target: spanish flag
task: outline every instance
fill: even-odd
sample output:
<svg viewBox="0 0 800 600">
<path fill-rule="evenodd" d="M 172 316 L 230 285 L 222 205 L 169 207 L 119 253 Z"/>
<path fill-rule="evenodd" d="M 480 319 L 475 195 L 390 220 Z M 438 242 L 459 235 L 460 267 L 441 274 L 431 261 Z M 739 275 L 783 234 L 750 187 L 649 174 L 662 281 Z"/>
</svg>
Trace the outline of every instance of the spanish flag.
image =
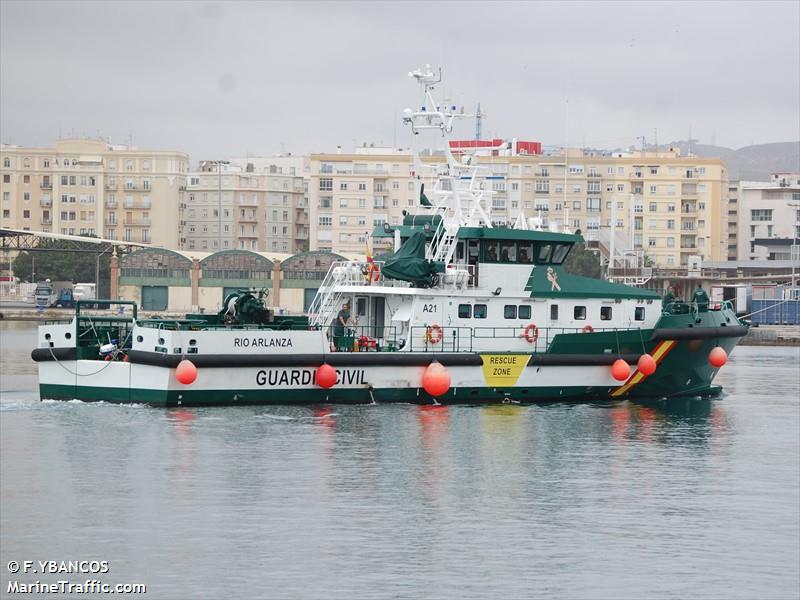
<svg viewBox="0 0 800 600">
<path fill-rule="evenodd" d="M 365 242 L 365 249 L 366 259 L 368 263 L 373 263 L 374 261 L 372 254 L 370 249 L 368 240 L 366 241 Z"/>
</svg>

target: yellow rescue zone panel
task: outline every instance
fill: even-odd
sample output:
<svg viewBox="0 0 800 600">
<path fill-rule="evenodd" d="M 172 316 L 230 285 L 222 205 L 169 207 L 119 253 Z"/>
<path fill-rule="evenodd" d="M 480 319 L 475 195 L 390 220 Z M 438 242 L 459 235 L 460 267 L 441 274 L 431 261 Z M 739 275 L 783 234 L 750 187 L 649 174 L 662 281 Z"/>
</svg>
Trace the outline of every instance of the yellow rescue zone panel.
<svg viewBox="0 0 800 600">
<path fill-rule="evenodd" d="M 487 385 L 501 387 L 514 386 L 528 362 L 530 355 L 524 354 L 486 354 L 481 355 L 483 362 L 482 368 L 485 380 Z"/>
</svg>

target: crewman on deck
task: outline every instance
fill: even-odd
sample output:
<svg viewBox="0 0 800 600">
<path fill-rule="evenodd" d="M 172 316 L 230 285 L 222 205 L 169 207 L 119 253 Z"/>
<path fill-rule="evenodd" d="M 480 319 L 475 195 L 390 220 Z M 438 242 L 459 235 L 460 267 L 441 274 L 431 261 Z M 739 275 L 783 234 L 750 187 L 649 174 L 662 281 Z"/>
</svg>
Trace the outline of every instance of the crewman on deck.
<svg viewBox="0 0 800 600">
<path fill-rule="evenodd" d="M 350 312 L 349 303 L 345 302 L 338 314 L 334 323 L 332 332 L 336 349 L 340 349 L 340 343 L 341 339 L 345 334 L 345 328 L 350 318 Z"/>
<path fill-rule="evenodd" d="M 699 285 L 693 296 L 693 301 L 697 306 L 698 312 L 707 312 L 709 308 L 710 299 L 709 297 L 702 287 Z"/>
<path fill-rule="evenodd" d="M 672 312 L 673 305 L 675 301 L 674 288 L 670 285 L 667 290 L 662 299 L 662 311 L 666 313 Z"/>
</svg>

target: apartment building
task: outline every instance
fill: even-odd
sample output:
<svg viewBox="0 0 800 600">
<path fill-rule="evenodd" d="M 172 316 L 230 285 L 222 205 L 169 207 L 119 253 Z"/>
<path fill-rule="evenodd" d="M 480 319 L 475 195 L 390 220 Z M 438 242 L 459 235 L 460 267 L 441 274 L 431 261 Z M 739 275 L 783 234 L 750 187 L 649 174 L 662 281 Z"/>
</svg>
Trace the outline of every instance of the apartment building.
<svg viewBox="0 0 800 600">
<path fill-rule="evenodd" d="M 495 226 L 511 226 L 521 211 L 526 219 L 537 218 L 542 225 L 579 230 L 589 242 L 608 249 L 612 235 L 615 239 L 615 256 L 636 253 L 662 268 L 684 268 L 693 254 L 712 261 L 727 258 L 727 172 L 720 159 L 681 157 L 677 151 L 604 155 L 590 155 L 576 149 L 556 155 L 477 156 L 479 162 L 493 178 L 485 183 L 492 187 L 491 218 Z M 410 154 L 386 149 L 350 154 L 315 154 L 310 157 L 309 197 L 310 245 L 312 249 L 352 252 L 362 251 L 367 237 L 376 225 L 402 223 L 402 210 L 416 210 L 418 202 Z M 430 161 L 444 161 L 443 157 L 431 156 Z"/>
<path fill-rule="evenodd" d="M 294 246 L 297 252 L 307 251 L 309 247 L 309 230 L 308 195 L 310 164 L 308 156 L 297 156 L 290 154 L 262 157 L 256 156 L 230 159 L 231 164 L 236 165 L 248 172 L 267 175 L 286 175 L 303 178 L 303 196 L 293 195 L 294 207 Z M 299 187 L 294 180 L 294 188 Z"/>
<path fill-rule="evenodd" d="M 741 181 L 738 185 L 738 260 L 787 260 L 800 257 L 797 247 L 800 242 L 800 174 L 774 174 L 768 182 Z"/>
<path fill-rule="evenodd" d="M 60 139 L 50 148 L 31 148 L 9 145 L 0 145 L 0 171 L 2 175 L 0 209 L 0 225 L 19 229 L 77 235 L 88 235 L 175 248 L 179 247 L 179 228 L 178 213 L 189 163 L 188 155 L 180 152 L 143 150 L 93 139 Z"/>
<path fill-rule="evenodd" d="M 297 211 L 304 206 L 304 188 L 302 176 L 281 173 L 277 168 L 264 174 L 255 172 L 251 165 L 243 167 L 234 163 L 215 161 L 201 161 L 199 170 L 188 174 L 186 197 L 180 208 L 181 248 L 188 250 L 212 251 L 231 249 L 293 253 L 299 250 L 296 235 Z"/>
<path fill-rule="evenodd" d="M 380 227 L 384 223 L 401 224 L 403 210 L 413 211 L 418 203 L 414 180 L 411 175 L 411 154 L 386 149 L 371 148 L 369 152 L 360 150 L 353 154 L 311 154 L 310 159 L 309 194 L 310 249 L 350 253 L 364 253 L 366 243 L 375 227 Z"/>
<path fill-rule="evenodd" d="M 738 259 L 738 230 L 739 188 L 739 182 L 729 182 L 727 198 L 727 260 L 734 261 Z"/>
</svg>

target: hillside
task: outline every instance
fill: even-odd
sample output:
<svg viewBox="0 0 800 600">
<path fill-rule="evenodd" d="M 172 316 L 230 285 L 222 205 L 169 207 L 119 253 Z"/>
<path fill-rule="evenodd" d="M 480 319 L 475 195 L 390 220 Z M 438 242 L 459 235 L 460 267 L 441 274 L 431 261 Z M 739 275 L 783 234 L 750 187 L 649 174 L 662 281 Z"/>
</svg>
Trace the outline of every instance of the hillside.
<svg viewBox="0 0 800 600">
<path fill-rule="evenodd" d="M 730 181 L 747 180 L 765 181 L 769 179 L 771 173 L 780 172 L 800 172 L 800 142 L 789 142 L 762 144 L 748 146 L 735 150 L 724 147 L 692 143 L 692 152 L 701 157 L 720 157 L 726 165 Z M 689 145 L 687 141 L 672 142 L 670 145 L 680 147 L 683 154 L 689 153 Z"/>
</svg>

